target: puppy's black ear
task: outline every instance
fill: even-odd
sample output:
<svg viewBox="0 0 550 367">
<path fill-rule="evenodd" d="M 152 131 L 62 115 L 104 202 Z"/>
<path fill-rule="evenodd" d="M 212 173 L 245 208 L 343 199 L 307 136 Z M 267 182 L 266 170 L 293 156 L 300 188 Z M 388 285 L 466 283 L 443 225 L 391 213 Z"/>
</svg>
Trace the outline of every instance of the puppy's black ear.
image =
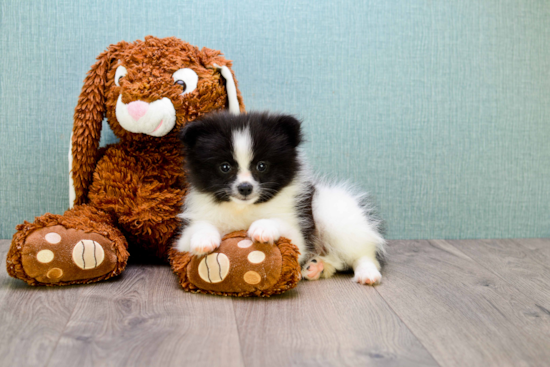
<svg viewBox="0 0 550 367">
<path fill-rule="evenodd" d="M 287 136 L 290 143 L 294 148 L 298 146 L 302 141 L 301 122 L 292 115 L 279 115 L 277 122 L 278 128 Z"/>
<path fill-rule="evenodd" d="M 185 146 L 186 149 L 192 149 L 195 145 L 199 137 L 205 133 L 205 128 L 204 124 L 200 121 L 195 121 L 187 125 L 182 131 L 180 137 L 181 140 Z"/>
</svg>

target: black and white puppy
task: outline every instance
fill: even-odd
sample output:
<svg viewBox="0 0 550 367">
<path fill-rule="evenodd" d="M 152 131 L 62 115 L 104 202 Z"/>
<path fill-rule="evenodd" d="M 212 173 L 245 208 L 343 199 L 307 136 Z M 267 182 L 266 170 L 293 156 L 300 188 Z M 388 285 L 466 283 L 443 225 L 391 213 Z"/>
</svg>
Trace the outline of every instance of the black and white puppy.
<svg viewBox="0 0 550 367">
<path fill-rule="evenodd" d="M 313 177 L 309 172 L 303 154 L 299 148 L 302 138 L 300 122 L 292 116 L 263 113 L 234 114 L 220 113 L 211 115 L 190 124 L 181 133 L 186 152 L 186 172 L 190 187 L 181 217 L 186 225 L 176 245 L 177 249 L 199 255 L 209 253 L 218 247 L 224 234 L 237 230 L 248 229 L 248 235 L 256 241 L 273 243 L 282 236 L 290 239 L 300 250 L 300 262 L 303 266 L 302 274 L 306 279 L 315 280 L 321 277 L 330 277 L 338 270 L 354 269 L 354 280 L 363 284 L 375 284 L 381 280 L 380 265 L 376 256 L 383 253 L 385 241 L 378 231 L 378 223 L 370 217 L 368 208 L 364 203 L 364 195 L 355 193 L 348 185 L 326 183 Z"/>
</svg>

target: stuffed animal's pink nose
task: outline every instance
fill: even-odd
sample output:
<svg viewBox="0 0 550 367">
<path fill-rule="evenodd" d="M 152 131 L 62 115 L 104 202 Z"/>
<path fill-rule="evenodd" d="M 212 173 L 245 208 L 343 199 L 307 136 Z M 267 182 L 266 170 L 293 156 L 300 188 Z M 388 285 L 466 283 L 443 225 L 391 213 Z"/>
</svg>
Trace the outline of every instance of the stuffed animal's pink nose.
<svg viewBox="0 0 550 367">
<path fill-rule="evenodd" d="M 127 107 L 129 113 L 132 117 L 136 121 L 140 119 L 148 111 L 149 105 L 148 103 L 141 101 L 135 101 L 128 104 Z"/>
</svg>

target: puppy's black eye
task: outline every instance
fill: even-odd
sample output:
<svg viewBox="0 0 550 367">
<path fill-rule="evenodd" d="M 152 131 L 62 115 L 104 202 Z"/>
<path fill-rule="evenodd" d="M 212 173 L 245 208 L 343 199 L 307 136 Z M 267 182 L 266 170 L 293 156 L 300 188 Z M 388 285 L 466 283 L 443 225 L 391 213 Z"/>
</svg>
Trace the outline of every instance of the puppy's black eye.
<svg viewBox="0 0 550 367">
<path fill-rule="evenodd" d="M 267 169 L 267 163 L 263 161 L 259 161 L 256 167 L 257 171 L 262 172 L 266 171 Z"/>
<path fill-rule="evenodd" d="M 182 91 L 185 92 L 187 88 L 187 87 L 186 83 L 182 80 L 177 80 L 176 79 L 175 84 L 182 86 Z"/>
<path fill-rule="evenodd" d="M 228 173 L 231 169 L 231 165 L 229 163 L 225 162 L 226 163 L 222 163 L 219 167 L 220 171 L 224 173 Z"/>
</svg>

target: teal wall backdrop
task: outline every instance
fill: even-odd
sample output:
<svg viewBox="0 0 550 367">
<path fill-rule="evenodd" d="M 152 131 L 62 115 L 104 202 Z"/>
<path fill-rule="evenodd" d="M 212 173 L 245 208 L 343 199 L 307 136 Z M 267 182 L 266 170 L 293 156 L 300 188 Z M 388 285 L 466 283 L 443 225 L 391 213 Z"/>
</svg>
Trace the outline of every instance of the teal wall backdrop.
<svg viewBox="0 0 550 367">
<path fill-rule="evenodd" d="M 176 36 L 201 47 L 221 49 L 232 61 L 248 109 L 285 111 L 303 117 L 308 138 L 307 151 L 316 170 L 357 183 L 373 195 L 382 217 L 386 220 L 389 238 L 549 237 L 550 233 L 550 2 L 544 0 L 352 1 L 285 0 L 269 2 L 253 0 L 209 1 L 80 1 L 70 0 L 1 1 L 0 122 L 0 238 L 11 238 L 15 225 L 45 212 L 62 213 L 68 206 L 68 175 L 67 154 L 73 114 L 84 76 L 98 54 L 113 42 L 139 40 L 150 34 L 161 37 Z M 114 136 L 107 131 L 103 142 L 112 141 Z"/>
</svg>

